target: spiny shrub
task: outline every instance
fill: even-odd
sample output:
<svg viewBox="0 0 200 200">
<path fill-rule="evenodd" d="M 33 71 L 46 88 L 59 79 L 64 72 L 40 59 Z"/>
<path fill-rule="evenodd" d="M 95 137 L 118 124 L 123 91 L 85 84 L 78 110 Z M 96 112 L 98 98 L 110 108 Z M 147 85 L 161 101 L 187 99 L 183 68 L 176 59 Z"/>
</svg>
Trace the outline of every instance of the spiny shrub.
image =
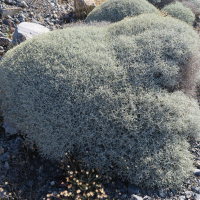
<svg viewBox="0 0 200 200">
<path fill-rule="evenodd" d="M 159 187 L 176 188 L 180 187 L 183 180 L 192 174 L 193 168 L 192 156 L 188 150 L 189 144 L 187 140 L 191 137 L 199 137 L 200 129 L 200 113 L 197 101 L 189 97 L 181 91 L 170 93 L 164 87 L 162 81 L 169 87 L 174 86 L 181 76 L 179 72 L 193 56 L 198 48 L 199 42 L 198 36 L 192 28 L 184 22 L 168 17 L 159 17 L 155 14 L 144 14 L 104 27 L 74 27 L 42 34 L 24 42 L 7 52 L 0 64 L 0 80 L 3 116 L 15 122 L 21 130 L 30 146 L 35 143 L 38 147 L 41 155 L 47 158 L 60 161 L 65 159 L 65 153 L 78 158 L 82 163 L 86 171 L 96 168 L 100 169 L 100 176 L 109 172 L 111 176 L 116 175 L 121 179 L 145 188 Z M 159 72 L 160 76 L 154 76 Z"/>
<path fill-rule="evenodd" d="M 199 69 L 199 56 L 195 56 L 199 51 L 199 36 L 190 26 L 185 23 L 170 17 L 164 17 L 153 14 L 144 15 L 146 14 L 120 21 L 116 24 L 111 24 L 108 28 L 107 40 L 109 41 L 110 50 L 114 50 L 115 54 L 121 64 L 127 68 L 129 77 L 133 85 L 137 87 L 150 88 L 158 88 L 167 89 L 169 93 L 178 89 L 184 91 L 188 91 L 192 88 L 187 88 L 188 84 L 192 79 L 193 81 L 190 85 L 195 85 L 196 81 L 197 72 Z"/>
<path fill-rule="evenodd" d="M 194 25 L 193 24 L 195 20 L 195 15 L 190 8 L 185 7 L 182 3 L 178 2 L 174 3 L 173 3 L 164 7 L 162 10 L 167 12 L 167 13 L 173 17 L 178 19 L 184 21 L 190 25 Z"/>
<path fill-rule="evenodd" d="M 183 5 L 191 9 L 195 15 L 196 17 L 197 18 L 200 13 L 200 0 L 184 0 L 182 1 L 181 1 Z"/>
<path fill-rule="evenodd" d="M 155 13 L 160 14 L 160 11 L 155 7 L 151 4 L 145 0 L 136 1 L 134 0 L 106 0 L 106 1 L 102 3 L 102 4 L 91 11 L 85 20 L 85 22 L 96 21 L 104 21 L 117 22 L 129 16 L 136 16 L 145 13 Z"/>
</svg>

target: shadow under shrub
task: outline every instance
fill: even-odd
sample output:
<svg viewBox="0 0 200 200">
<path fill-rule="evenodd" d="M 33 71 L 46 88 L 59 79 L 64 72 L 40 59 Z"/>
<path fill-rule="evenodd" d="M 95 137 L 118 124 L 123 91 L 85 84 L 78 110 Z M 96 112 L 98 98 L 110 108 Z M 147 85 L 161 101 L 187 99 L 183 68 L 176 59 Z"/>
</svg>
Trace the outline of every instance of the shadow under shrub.
<svg viewBox="0 0 200 200">
<path fill-rule="evenodd" d="M 159 10 L 151 4 L 145 0 L 136 1 L 134 0 L 107 0 L 104 2 L 99 6 L 98 6 L 91 11 L 85 20 L 85 22 L 96 21 L 101 22 L 99 21 L 104 21 L 117 22 L 125 18 L 126 17 L 136 16 L 145 13 L 152 13 L 161 14 Z"/>
<path fill-rule="evenodd" d="M 176 0 L 147 0 L 148 2 L 152 4 L 157 8 L 161 9 L 165 6 L 172 3 L 178 1 Z"/>
<path fill-rule="evenodd" d="M 145 188 L 159 187 L 176 188 L 180 187 L 184 179 L 191 175 L 194 169 L 192 156 L 188 150 L 189 144 L 187 140 L 191 137 L 198 138 L 200 131 L 200 113 L 197 101 L 189 97 L 176 87 L 180 82 L 184 68 L 193 70 L 194 65 L 188 65 L 189 59 L 194 57 L 199 45 L 199 39 L 192 27 L 183 22 L 169 17 L 159 17 L 155 14 L 144 14 L 104 27 L 73 27 L 42 34 L 24 42 L 7 52 L 0 64 L 0 83 L 3 115 L 14 122 L 26 136 L 30 146 L 36 144 L 42 156 L 55 160 L 65 159 L 65 153 L 75 156 L 82 161 L 85 169 L 101 168 L 100 175 L 107 173 L 118 175 L 121 179 Z M 170 92 L 169 88 L 176 88 Z"/>
</svg>

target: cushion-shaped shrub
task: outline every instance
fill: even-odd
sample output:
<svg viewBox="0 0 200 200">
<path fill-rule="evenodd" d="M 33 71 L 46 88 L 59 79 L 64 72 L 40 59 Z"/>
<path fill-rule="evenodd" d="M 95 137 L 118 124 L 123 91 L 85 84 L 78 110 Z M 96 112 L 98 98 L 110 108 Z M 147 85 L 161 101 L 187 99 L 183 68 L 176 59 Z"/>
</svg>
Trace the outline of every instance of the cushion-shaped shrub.
<svg viewBox="0 0 200 200">
<path fill-rule="evenodd" d="M 199 40 L 194 30 L 184 22 L 168 17 L 159 17 L 155 14 L 145 14 L 134 18 L 126 19 L 106 27 L 75 27 L 42 34 L 24 42 L 8 51 L 0 63 L 0 83 L 3 115 L 14 122 L 22 131 L 30 145 L 36 144 L 42 156 L 55 160 L 65 159 L 65 153 L 75 156 L 82 161 L 85 169 L 101 168 L 100 174 L 109 173 L 133 184 L 139 185 L 144 188 L 161 187 L 177 188 L 181 186 L 182 181 L 190 175 L 194 168 L 192 157 L 188 149 L 189 145 L 188 141 L 189 137 L 199 137 L 200 129 L 200 113 L 197 101 L 189 97 L 181 91 L 170 93 L 162 85 L 158 77 L 156 81 L 152 75 L 157 69 L 163 73 L 161 79 L 167 81 L 167 77 L 176 83 L 175 73 L 179 77 L 182 65 L 187 65 L 187 61 L 193 56 L 198 48 Z M 171 83 L 167 82 L 167 87 L 171 87 Z M 169 73 L 163 70 L 164 65 Z M 156 52 L 160 57 L 155 58 Z M 170 43 L 165 49 L 163 46 Z M 193 69 L 191 64 L 188 69 Z M 157 65 L 155 70 L 153 63 Z"/>
<path fill-rule="evenodd" d="M 189 25 L 174 18 L 158 16 L 154 14 L 144 14 L 139 16 L 123 20 L 115 24 L 111 24 L 108 28 L 107 40 L 109 41 L 110 50 L 114 50 L 115 54 L 121 65 L 127 68 L 129 77 L 133 85 L 139 87 L 143 87 L 143 89 L 152 88 L 159 88 L 166 89 L 170 92 L 179 89 L 183 91 L 190 91 L 186 87 L 190 85 L 196 86 L 197 74 L 196 72 L 199 70 L 199 56 L 194 57 L 195 53 L 199 55 L 199 36 Z M 188 84 L 192 79 L 193 83 Z M 195 97 L 195 94 L 191 95 Z"/>
<path fill-rule="evenodd" d="M 151 4 L 145 0 L 136 1 L 134 0 L 107 0 L 104 2 L 99 6 L 98 6 L 91 11 L 85 20 L 85 22 L 96 21 L 104 21 L 117 22 L 125 18 L 126 17 L 132 16 L 136 16 L 145 13 L 155 13 L 160 14 L 160 11 L 155 7 Z"/>
<path fill-rule="evenodd" d="M 200 0 L 184 0 L 182 1 L 181 1 L 183 5 L 191 9 L 197 18 L 200 13 Z"/>
<path fill-rule="evenodd" d="M 168 5 L 163 8 L 163 10 L 167 12 L 167 13 L 173 17 L 178 19 L 184 21 L 190 25 L 194 25 L 193 24 L 195 20 L 195 15 L 190 8 L 186 7 L 181 3 L 179 2 L 175 2 L 177 3 L 173 3 Z"/>
</svg>

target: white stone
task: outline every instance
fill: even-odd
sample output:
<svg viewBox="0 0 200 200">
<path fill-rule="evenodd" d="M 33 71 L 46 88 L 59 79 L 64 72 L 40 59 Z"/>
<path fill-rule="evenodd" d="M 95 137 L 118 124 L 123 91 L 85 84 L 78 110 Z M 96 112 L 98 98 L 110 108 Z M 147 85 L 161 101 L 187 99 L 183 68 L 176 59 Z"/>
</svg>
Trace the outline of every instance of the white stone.
<svg viewBox="0 0 200 200">
<path fill-rule="evenodd" d="M 194 175 L 199 176 L 200 176 L 200 170 L 199 169 L 195 169 L 194 174 Z"/>
<path fill-rule="evenodd" d="M 28 22 L 23 22 L 21 23 L 17 26 L 13 35 L 13 39 L 12 43 L 15 45 L 20 43 L 33 37 L 34 36 L 35 36 L 39 34 L 46 33 L 50 31 L 49 29 L 39 24 Z"/>
<path fill-rule="evenodd" d="M 131 200 L 143 200 L 143 198 L 139 196 L 133 194 L 132 196 L 131 194 Z"/>
</svg>

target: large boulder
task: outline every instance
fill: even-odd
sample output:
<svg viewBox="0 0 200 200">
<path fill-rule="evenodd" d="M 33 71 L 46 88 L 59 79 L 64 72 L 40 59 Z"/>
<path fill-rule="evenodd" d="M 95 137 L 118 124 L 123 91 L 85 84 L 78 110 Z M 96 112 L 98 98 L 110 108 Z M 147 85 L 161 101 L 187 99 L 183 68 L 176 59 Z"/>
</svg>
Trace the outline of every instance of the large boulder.
<svg viewBox="0 0 200 200">
<path fill-rule="evenodd" d="M 90 12 L 96 7 L 96 5 L 94 1 L 95 0 L 74 0 L 74 4 L 75 10 L 76 18 L 80 19 L 84 19 L 88 14 Z"/>
<path fill-rule="evenodd" d="M 51 32 L 33 37 L 10 50 L 0 63 L 0 84 L 3 114 L 5 118 L 12 120 L 25 136 L 30 146 L 36 144 L 41 155 L 52 160 L 65 160 L 65 152 L 81 161 L 86 171 L 96 168 L 100 169 L 99 175 L 105 174 L 116 175 L 121 179 L 144 188 L 179 188 L 184 180 L 194 173 L 193 157 L 188 150 L 189 146 L 188 139 L 193 138 L 199 138 L 200 130 L 200 110 L 196 99 L 189 96 L 182 85 L 187 79 L 186 71 L 192 71 L 191 76 L 195 83 L 197 78 L 194 72 L 199 66 L 190 61 L 196 59 L 194 63 L 199 63 L 198 49 L 200 43 L 198 34 L 186 23 L 170 17 L 164 17 L 153 14 L 145 14 L 129 18 L 105 27 L 75 27 Z"/>
<path fill-rule="evenodd" d="M 99 6 L 92 10 L 87 17 L 85 21 L 85 22 L 98 21 L 98 22 L 102 21 L 117 22 L 125 18 L 126 17 L 136 16 L 145 13 L 152 13 L 161 14 L 159 10 L 151 4 L 145 0 L 136 1 L 134 0 L 107 0 Z"/>
</svg>

